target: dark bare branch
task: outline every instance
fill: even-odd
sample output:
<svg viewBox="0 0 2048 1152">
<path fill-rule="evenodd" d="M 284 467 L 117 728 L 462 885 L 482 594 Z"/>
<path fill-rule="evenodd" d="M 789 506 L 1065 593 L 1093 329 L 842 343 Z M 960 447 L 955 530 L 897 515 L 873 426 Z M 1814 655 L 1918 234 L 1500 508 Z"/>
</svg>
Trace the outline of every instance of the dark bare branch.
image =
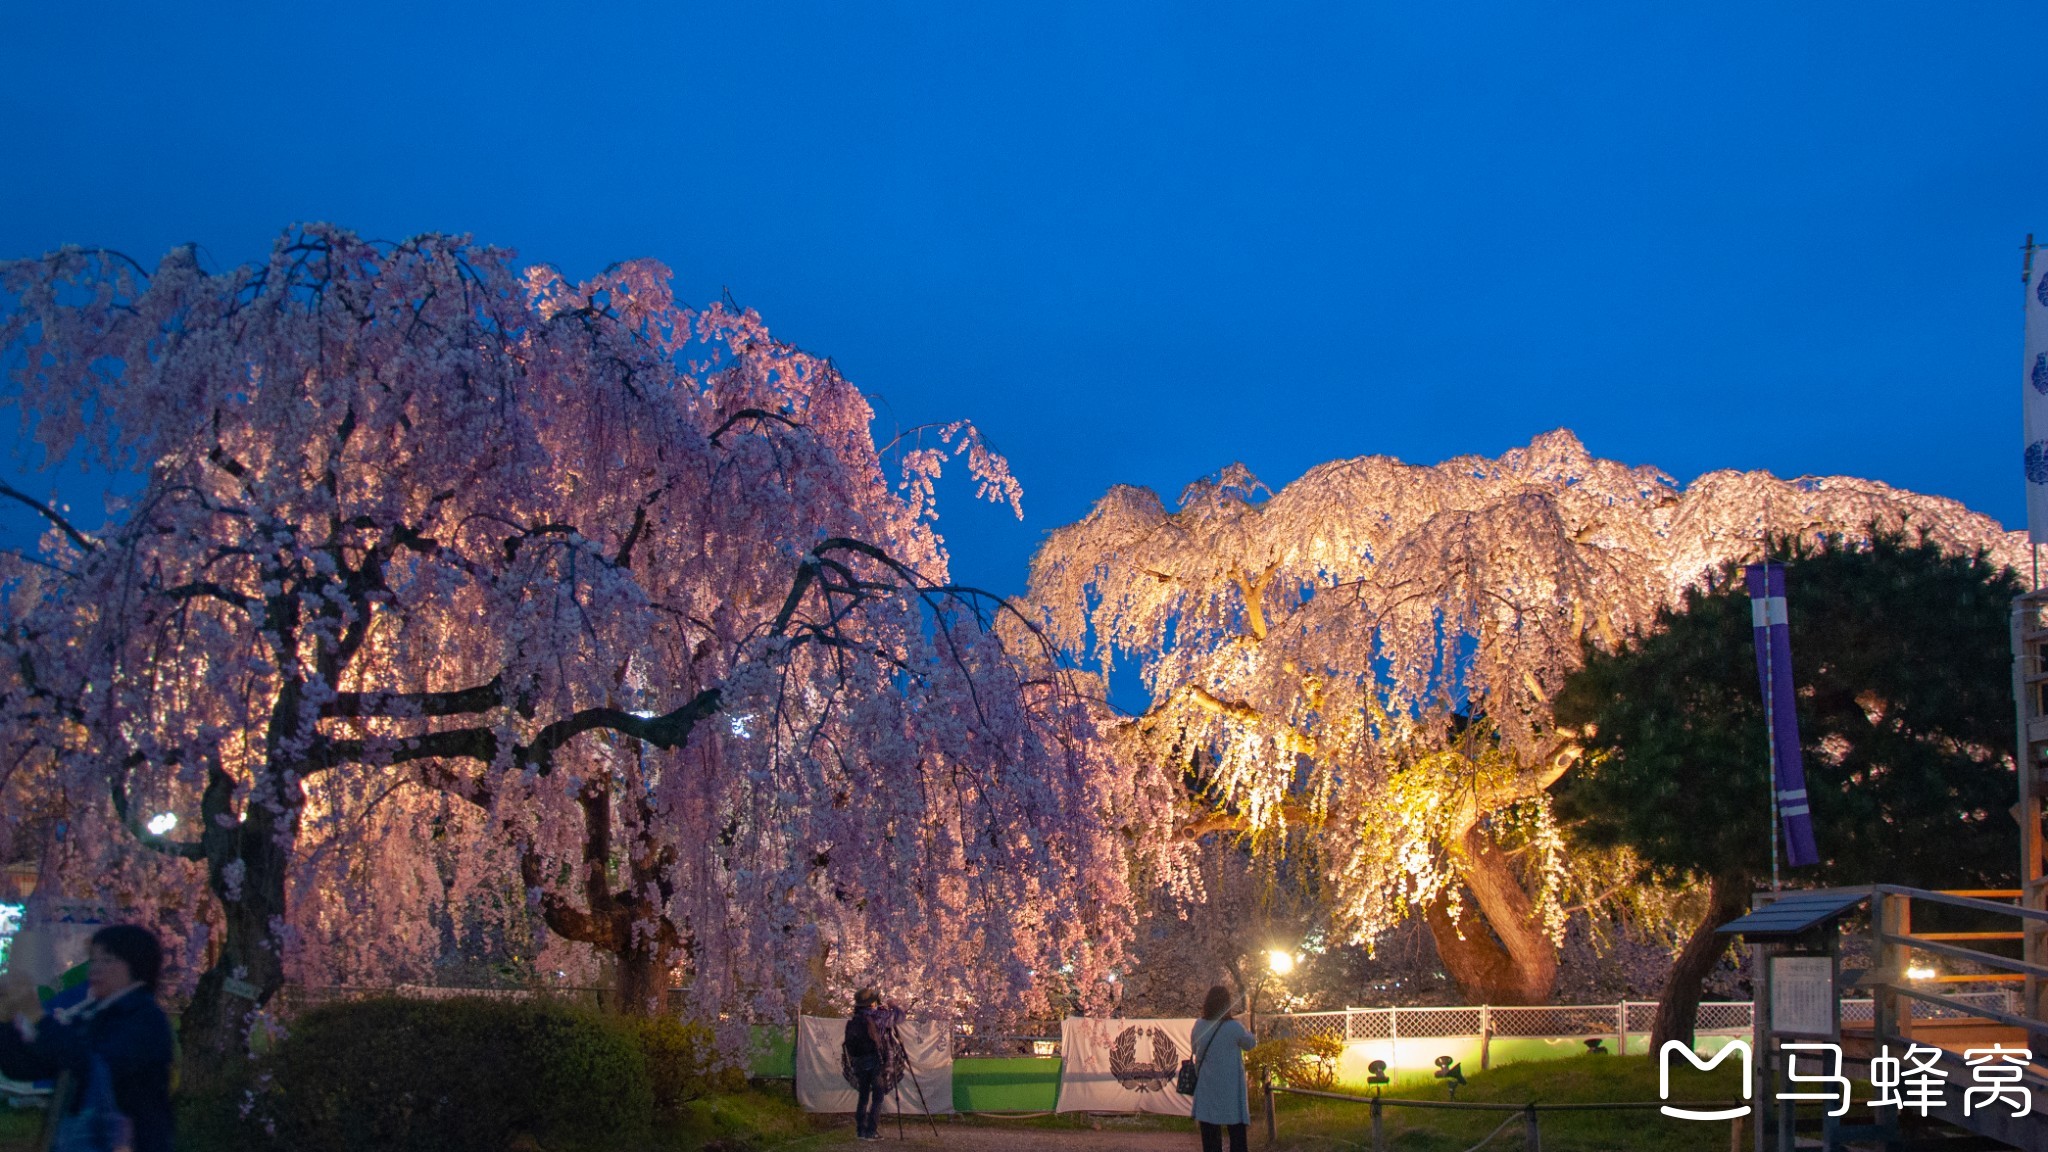
<svg viewBox="0 0 2048 1152">
<path fill-rule="evenodd" d="M 145 762 L 146 758 L 139 753 L 128 756 L 110 778 L 110 797 L 118 820 L 143 846 L 159 853 L 189 860 L 205 860 L 204 846 L 199 842 L 176 841 L 148 830 L 141 821 L 131 817 L 130 802 L 127 785 L 128 777 L 134 768 Z"/>
<path fill-rule="evenodd" d="M 792 429 L 800 429 L 802 425 L 786 416 L 757 408 L 746 408 L 738 411 L 724 421 L 709 437 L 710 444 L 718 445 L 721 437 L 742 420 L 771 421 L 780 423 Z"/>
<path fill-rule="evenodd" d="M 246 611 L 254 611 L 262 606 L 262 601 L 235 591 L 212 581 L 194 581 L 163 589 L 163 595 L 174 600 L 187 600 L 201 598 L 212 598 Z"/>
<path fill-rule="evenodd" d="M 432 717 L 481 713 L 505 704 L 501 674 L 484 684 L 446 692 L 395 693 L 387 692 L 340 692 L 320 709 L 322 717 Z"/>
<path fill-rule="evenodd" d="M 37 512 L 67 536 L 76 546 L 85 551 L 94 551 L 99 547 L 98 543 L 81 532 L 51 506 L 30 497 L 0 480 L 0 495 L 17 501 Z"/>
</svg>

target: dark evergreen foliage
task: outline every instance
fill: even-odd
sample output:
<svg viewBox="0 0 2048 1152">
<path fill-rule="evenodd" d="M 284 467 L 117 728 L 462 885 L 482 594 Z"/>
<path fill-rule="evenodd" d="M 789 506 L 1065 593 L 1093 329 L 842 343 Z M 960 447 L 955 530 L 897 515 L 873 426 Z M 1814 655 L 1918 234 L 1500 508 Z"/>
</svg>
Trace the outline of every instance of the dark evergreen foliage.
<svg viewBox="0 0 2048 1152">
<path fill-rule="evenodd" d="M 381 1149 L 396 1152 L 501 1152 L 526 1140 L 548 1149 L 608 1149 L 638 1146 L 646 1141 L 656 1106 L 646 1055 L 629 1027 L 590 1011 L 552 1002 L 462 998 L 439 1001 L 383 999 L 325 1006 L 299 1017 L 271 1062 L 273 1092 L 259 1103 L 255 1119 L 273 1147 L 305 1152 Z"/>
<path fill-rule="evenodd" d="M 1776 550 L 1787 565 L 1787 602 L 1805 768 L 1821 865 L 1786 875 L 1801 887 L 1886 882 L 1928 887 L 2000 887 L 2015 882 L 2019 834 L 2009 812 L 2016 799 L 2009 612 L 2021 585 L 2010 571 L 1891 534 L 1864 543 Z M 1658 629 L 1611 654 L 1593 652 L 1556 699 L 1558 724 L 1583 731 L 1584 760 L 1558 788 L 1561 809 L 1576 837 L 1594 844 L 1626 844 L 1667 874 L 1769 876 L 1768 758 L 1748 599 L 1737 571 L 1729 571 L 1659 616 Z"/>
<path fill-rule="evenodd" d="M 1951 555 L 1929 542 L 1874 531 L 1869 542 L 1824 541 L 1818 547 L 1776 546 L 1773 558 L 1787 562 L 1787 608 L 1807 791 L 1821 863 L 1784 874 L 1792 886 L 1840 886 L 1885 882 L 1928 888 L 2011 886 L 2018 868 L 2010 641 L 2010 600 L 2022 590 L 2014 574 L 1978 556 Z M 1629 846 L 1643 858 L 1649 879 L 1705 881 L 1708 910 L 1674 964 L 1662 996 L 1651 1042 L 1689 1041 L 1702 983 L 1727 948 L 1713 930 L 1747 909 L 1749 892 L 1769 878 L 1771 821 L 1767 737 L 1754 645 L 1751 605 L 1738 571 L 1731 568 L 1659 615 L 1656 628 L 1612 653 L 1592 652 L 1556 698 L 1557 724 L 1578 734 L 1585 756 L 1557 791 L 1560 815 L 1582 843 Z"/>
</svg>

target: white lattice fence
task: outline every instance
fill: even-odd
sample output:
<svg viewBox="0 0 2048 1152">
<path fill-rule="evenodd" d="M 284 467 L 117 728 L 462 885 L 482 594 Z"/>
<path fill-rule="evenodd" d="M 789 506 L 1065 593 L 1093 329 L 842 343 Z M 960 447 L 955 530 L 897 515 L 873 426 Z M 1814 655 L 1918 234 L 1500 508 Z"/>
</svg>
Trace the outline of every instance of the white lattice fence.
<svg viewBox="0 0 2048 1152">
<path fill-rule="evenodd" d="M 1373 1040 L 1390 1038 L 1393 1034 L 1393 1009 L 1358 1009 L 1347 1012 L 1347 1040 Z"/>
<path fill-rule="evenodd" d="M 1449 1007 L 1445 1008 L 1395 1008 L 1390 1010 L 1390 1031 L 1395 1038 L 1429 1038 L 1480 1035 L 1486 1010 L 1476 1007 Z"/>
<path fill-rule="evenodd" d="M 1496 1036 L 1513 1037 L 1543 1037 L 1613 1035 L 1621 1030 L 1622 1005 L 1601 1006 L 1491 1007 L 1488 1012 L 1491 1033 Z"/>
<path fill-rule="evenodd" d="M 1586 1037 L 1616 1034 L 1625 1019 L 1627 1033 L 1652 1032 L 1658 1005 L 1647 1001 L 1604 1005 L 1571 1005 L 1514 1007 L 1378 1008 L 1271 1016 L 1262 1021 L 1261 1031 L 1269 1036 L 1325 1036 L 1349 1040 L 1375 1040 L 1452 1037 Z M 1695 1032 L 1717 1034 L 1744 1034 L 1754 1030 L 1753 1011 L 1750 1002 L 1708 1002 L 1697 1005 Z M 2016 1007 L 2008 990 L 1954 993 L 1951 998 L 1973 1007 L 2012 1012 Z M 1845 1025 L 1867 1025 L 1874 1019 L 1872 1000 L 1842 1000 L 1840 1017 Z M 1938 1019 L 1966 1015 L 1956 1010 L 1915 1001 L 1910 1005 L 1915 1019 Z"/>
<path fill-rule="evenodd" d="M 1343 1040 L 1354 1038 L 1347 1033 L 1348 1019 L 1354 1013 L 1343 1011 L 1336 1012 L 1301 1013 L 1269 1018 L 1263 1022 L 1260 1031 L 1265 1034 L 1263 1038 L 1288 1037 L 1303 1039 L 1324 1038 Z"/>
<path fill-rule="evenodd" d="M 1628 1033 L 1651 1032 L 1657 1008 L 1656 1002 L 1628 1002 L 1616 1004 L 1497 1007 L 1424 1007 L 1368 1008 L 1267 1016 L 1259 1023 L 1262 1036 L 1329 1037 L 1347 1040 L 1380 1040 L 1491 1036 L 1510 1037 L 1586 1037 L 1617 1034 L 1625 1021 Z M 1713 1033 L 1746 1032 L 1753 1027 L 1749 1002 L 1699 1004 L 1695 1029 Z M 1844 1022 L 1857 1021 L 1856 1004 L 1862 1004 L 1860 1020 L 1870 1019 L 1869 1002 L 1844 1001 Z"/>
<path fill-rule="evenodd" d="M 1625 1002 L 1623 1007 L 1626 1014 L 1628 1031 L 1646 1033 L 1653 1030 L 1658 1006 L 1657 1002 Z"/>
<path fill-rule="evenodd" d="M 1753 1005 L 1747 1002 L 1700 1003 L 1695 1016 L 1695 1030 L 1699 1032 L 1752 1032 L 1754 1027 Z M 1654 1004 L 1651 1011 L 1654 1017 Z"/>
</svg>

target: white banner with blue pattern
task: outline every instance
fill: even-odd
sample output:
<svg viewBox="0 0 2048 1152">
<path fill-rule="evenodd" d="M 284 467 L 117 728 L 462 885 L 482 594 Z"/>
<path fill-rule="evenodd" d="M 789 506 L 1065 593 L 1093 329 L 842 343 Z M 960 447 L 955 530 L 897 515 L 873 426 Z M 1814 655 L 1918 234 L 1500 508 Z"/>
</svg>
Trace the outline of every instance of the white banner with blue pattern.
<svg viewBox="0 0 2048 1152">
<path fill-rule="evenodd" d="M 2025 447 L 2024 451 L 2029 535 L 2032 545 L 2048 543 L 2048 249 L 2036 253 L 2025 295 L 2025 324 L 2023 376 Z"/>
<path fill-rule="evenodd" d="M 953 1059 L 951 1053 L 951 1026 L 943 1021 L 912 1021 L 899 1024 L 885 1054 L 883 1114 L 940 1114 L 953 1112 Z M 800 1107 L 810 1112 L 849 1113 L 856 1109 L 857 1087 L 843 1053 L 846 1019 L 800 1016 L 795 1055 L 795 1088 Z"/>
<path fill-rule="evenodd" d="M 1191 1098 L 1176 1091 L 1175 1082 L 1180 1062 L 1192 1054 L 1191 1036 L 1196 1019 L 1113 1019 L 1068 1017 L 1062 1027 L 1062 1070 L 1056 1112 L 1141 1112 L 1189 1116 L 1193 1106 Z"/>
</svg>

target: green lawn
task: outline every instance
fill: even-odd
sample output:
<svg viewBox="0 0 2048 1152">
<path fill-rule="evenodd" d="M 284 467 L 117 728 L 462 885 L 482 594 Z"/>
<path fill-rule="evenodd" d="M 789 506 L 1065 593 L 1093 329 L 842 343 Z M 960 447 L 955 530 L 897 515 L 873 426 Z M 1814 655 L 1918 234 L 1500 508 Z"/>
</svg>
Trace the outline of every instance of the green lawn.
<svg viewBox="0 0 2048 1152">
<path fill-rule="evenodd" d="M 41 1128 L 43 1113 L 39 1111 L 21 1110 L 0 1106 L 0 1152 L 27 1152 L 32 1148 Z"/>
<path fill-rule="evenodd" d="M 804 1151 L 844 1143 L 846 1117 L 812 1117 L 799 1111 L 785 1083 L 698 1100 L 683 1125 L 665 1133 L 651 1152 L 695 1152 L 702 1149 Z M 1649 1057 L 1602 1056 L 1517 1064 L 1473 1075 L 1456 1099 L 1517 1104 L 1657 1100 L 1657 1067 Z M 1644 1152 L 1721 1152 L 1729 1146 L 1729 1124 L 1675 1120 L 1648 1110 L 1631 1112 L 1543 1114 L 1539 1123 L 1545 1152 L 1590 1152 L 1624 1148 Z M 1365 1104 L 1281 1095 L 1276 1115 L 1280 1150 L 1303 1152 L 1371 1148 L 1369 1110 Z M 1389 1147 L 1400 1152 L 1463 1152 L 1507 1117 L 1506 1113 L 1427 1110 L 1389 1106 L 1385 1111 Z M 1069 1115 L 1005 1121 L 964 1117 L 940 1123 L 1052 1133 L 1092 1128 L 1190 1130 L 1189 1121 L 1167 1117 L 1090 1117 Z M 1673 1099 L 1736 1100 L 1740 1094 L 1732 1063 L 1705 1074 L 1685 1067 L 1673 1073 Z M 41 1115 L 0 1110 L 0 1152 L 29 1152 Z M 1387 1098 L 1446 1100 L 1442 1085 L 1401 1084 Z M 188 1123 L 180 1137 L 183 1152 L 223 1152 Z M 1522 1147 L 1519 1117 L 1493 1146 L 1509 1151 Z M 1254 1146 L 1263 1146 L 1264 1117 L 1254 1109 Z"/>
<path fill-rule="evenodd" d="M 1588 1057 L 1518 1064 L 1476 1074 L 1456 1095 L 1459 1101 L 1522 1104 L 1657 1101 L 1657 1067 L 1649 1057 Z M 1541 1115 L 1540 1124 L 1545 1152 L 1589 1152 L 1627 1149 L 1648 1152 L 1724 1152 L 1730 1139 L 1727 1122 L 1684 1122 L 1646 1111 Z M 1278 1148 L 1288 1152 L 1325 1152 L 1372 1148 L 1369 1109 L 1363 1104 L 1280 1095 L 1277 1108 Z M 1506 1113 L 1411 1109 L 1389 1106 L 1386 1111 L 1388 1147 L 1399 1152 L 1463 1152 L 1508 1117 Z M 747 1131 L 761 1133 L 760 1142 L 751 1146 L 736 1127 L 727 1138 L 733 1148 L 775 1146 L 782 1140 L 800 1140 L 789 1148 L 807 1148 L 818 1141 L 800 1141 L 819 1124 L 844 1125 L 844 1118 L 810 1118 L 796 1112 L 786 1091 L 719 1099 L 713 1107 L 738 1107 L 733 1101 L 749 1101 Z M 1164 1116 L 1090 1116 L 1067 1114 L 1010 1120 L 964 1117 L 939 1122 L 942 1133 L 950 1123 L 1053 1135 L 1094 1129 L 1190 1131 L 1190 1121 Z M 1706 1074 L 1685 1067 L 1673 1073 L 1673 1100 L 1737 1100 L 1740 1086 L 1731 1063 Z M 1441 1084 L 1403 1084 L 1387 1097 L 1441 1101 L 1449 1097 Z M 1520 1116 L 1492 1146 L 1510 1152 L 1522 1147 Z M 1254 1105 L 1254 1147 L 1264 1147 L 1264 1117 Z M 1085 1147 L 1082 1141 L 1046 1141 L 1045 1147 Z"/>
<path fill-rule="evenodd" d="M 1658 1100 L 1658 1069 L 1650 1057 L 1586 1056 L 1565 1060 L 1519 1063 L 1472 1075 L 1455 1099 L 1462 1102 L 1558 1104 Z M 1538 1114 L 1542 1144 L 1546 1152 L 1588 1152 L 1621 1149 L 1661 1152 L 1721 1152 L 1729 1146 L 1730 1123 L 1677 1120 L 1647 1109 L 1630 1111 Z M 1365 1104 L 1280 1095 L 1276 1114 L 1281 1148 L 1304 1151 L 1350 1147 L 1371 1148 L 1370 1112 Z M 1510 1113 L 1425 1109 L 1390 1105 L 1385 1108 L 1387 1147 L 1405 1152 L 1463 1152 L 1510 1117 Z M 1686 1067 L 1672 1074 L 1672 1099 L 1738 1101 L 1740 1087 L 1731 1062 L 1706 1074 Z M 1439 1084 L 1420 1089 L 1412 1083 L 1395 1086 L 1386 1099 L 1447 1100 L 1450 1094 Z M 1519 1114 L 1492 1145 L 1508 1150 L 1523 1147 Z M 1254 1119 L 1254 1129 L 1262 1129 L 1263 1117 Z"/>
<path fill-rule="evenodd" d="M 811 1117 L 799 1111 L 786 1085 L 704 1098 L 690 1104 L 684 1122 L 658 1134 L 651 1148 L 622 1149 L 618 1152 L 699 1152 L 710 1149 L 738 1152 L 773 1149 L 777 1152 L 807 1152 L 829 1143 L 842 1142 L 839 1130 L 846 1127 L 844 1118 Z M 208 1135 L 205 1116 L 199 1115 L 190 1101 L 181 1101 L 179 1152 L 242 1152 L 238 1141 Z M 0 1152 L 31 1152 L 40 1129 L 42 1114 L 0 1108 Z"/>
</svg>

